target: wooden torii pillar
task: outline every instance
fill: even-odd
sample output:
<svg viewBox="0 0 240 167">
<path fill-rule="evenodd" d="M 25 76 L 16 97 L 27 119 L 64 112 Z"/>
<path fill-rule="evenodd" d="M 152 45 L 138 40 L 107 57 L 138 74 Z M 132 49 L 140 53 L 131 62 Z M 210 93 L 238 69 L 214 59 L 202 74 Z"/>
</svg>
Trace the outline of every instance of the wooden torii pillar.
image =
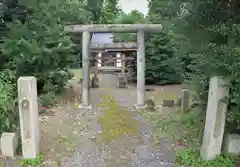
<svg viewBox="0 0 240 167">
<path fill-rule="evenodd" d="M 83 70 L 83 86 L 82 97 L 83 107 L 87 107 L 88 108 L 91 106 L 89 102 L 89 61 L 91 44 L 90 43 L 90 33 L 104 33 L 109 32 L 116 33 L 136 33 L 137 31 L 137 102 L 136 107 L 143 107 L 145 106 L 144 101 L 145 103 L 145 38 L 144 33 L 147 32 L 158 32 L 162 30 L 162 25 L 160 24 L 96 24 L 94 25 L 70 25 L 65 27 L 64 29 L 66 32 L 77 33 L 83 33 L 82 40 L 82 48 Z"/>
</svg>

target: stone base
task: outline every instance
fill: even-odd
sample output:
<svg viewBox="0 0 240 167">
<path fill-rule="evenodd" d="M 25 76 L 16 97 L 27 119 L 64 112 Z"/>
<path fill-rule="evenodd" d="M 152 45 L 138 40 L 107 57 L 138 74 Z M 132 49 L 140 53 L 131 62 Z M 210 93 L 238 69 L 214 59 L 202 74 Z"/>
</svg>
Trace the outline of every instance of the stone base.
<svg viewBox="0 0 240 167">
<path fill-rule="evenodd" d="M 126 85 L 122 86 L 118 85 L 117 88 L 128 88 L 130 87 Z"/>
<path fill-rule="evenodd" d="M 17 134 L 15 133 L 2 133 L 1 140 L 1 151 L 3 156 L 11 157 L 13 158 L 15 156 L 17 149 L 19 145 L 19 139 Z"/>
<path fill-rule="evenodd" d="M 91 104 L 87 106 L 81 104 L 77 107 L 80 109 L 92 109 L 92 104 Z"/>
<path fill-rule="evenodd" d="M 134 104 L 134 108 L 137 109 L 143 109 L 147 108 L 147 107 L 146 103 L 145 105 L 142 105 Z"/>
<path fill-rule="evenodd" d="M 240 135 L 236 134 L 233 134 L 227 133 L 224 135 L 223 146 L 223 150 L 228 153 L 232 153 L 236 154 L 240 153 Z"/>
</svg>

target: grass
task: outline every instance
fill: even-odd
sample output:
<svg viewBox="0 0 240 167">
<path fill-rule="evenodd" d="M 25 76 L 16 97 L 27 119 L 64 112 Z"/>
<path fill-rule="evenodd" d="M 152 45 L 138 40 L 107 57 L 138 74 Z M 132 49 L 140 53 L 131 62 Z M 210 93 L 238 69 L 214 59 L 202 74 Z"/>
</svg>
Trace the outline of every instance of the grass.
<svg viewBox="0 0 240 167">
<path fill-rule="evenodd" d="M 98 118 L 98 121 L 102 129 L 102 131 L 97 138 L 99 140 L 97 141 L 106 142 L 119 139 L 122 136 L 128 134 L 133 134 L 138 131 L 139 124 L 137 120 L 132 119 L 132 114 L 125 108 L 119 105 L 113 98 L 113 97 L 107 95 L 105 96 L 104 96 L 102 101 L 99 106 L 101 109 L 103 115 Z"/>
<path fill-rule="evenodd" d="M 229 154 L 223 154 L 219 156 L 213 161 L 205 161 L 201 159 L 200 154 L 200 146 L 204 129 L 204 123 L 203 119 L 201 119 L 200 115 L 200 110 L 196 108 L 183 115 L 177 112 L 172 112 L 166 115 L 157 115 L 156 112 L 150 111 L 139 111 L 142 116 L 154 127 L 155 131 L 155 143 L 158 144 L 158 136 L 165 135 L 169 137 L 173 144 L 174 148 L 176 151 L 176 157 L 175 166 L 178 167 L 217 167 L 221 166 L 228 167 L 233 167 L 236 162 L 236 156 Z"/>
<path fill-rule="evenodd" d="M 36 158 L 32 159 L 24 159 L 19 162 L 19 164 L 21 167 L 32 166 L 39 166 L 43 160 L 44 157 L 43 154 L 39 154 Z"/>
<path fill-rule="evenodd" d="M 159 136 L 164 135 L 162 134 L 169 136 L 173 143 L 178 144 L 176 143 L 181 143 L 185 145 L 200 145 L 201 137 L 203 132 L 204 124 L 201 120 L 200 118 L 196 119 L 196 117 L 198 117 L 200 111 L 195 110 L 184 115 L 184 118 L 180 113 L 176 112 L 170 112 L 170 114 L 162 115 L 157 115 L 156 112 L 155 112 L 143 110 L 139 112 L 145 119 L 149 121 L 149 123 L 153 126 L 155 130 L 155 134 L 156 138 Z"/>
</svg>

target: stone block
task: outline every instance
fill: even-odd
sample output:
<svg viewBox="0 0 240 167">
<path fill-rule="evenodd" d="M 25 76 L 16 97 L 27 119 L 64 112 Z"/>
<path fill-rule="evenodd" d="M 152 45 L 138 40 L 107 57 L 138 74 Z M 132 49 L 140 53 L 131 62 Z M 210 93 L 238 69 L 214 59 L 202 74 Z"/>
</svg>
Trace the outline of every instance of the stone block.
<svg viewBox="0 0 240 167">
<path fill-rule="evenodd" d="M 183 113 L 187 111 L 189 106 L 189 102 L 190 94 L 188 90 L 187 89 L 183 89 L 182 91 L 181 104 L 181 112 Z"/>
<path fill-rule="evenodd" d="M 221 77 L 214 76 L 210 80 L 208 98 L 205 126 L 204 131 L 203 140 L 200 153 L 203 160 L 213 160 L 221 153 L 221 149 L 223 140 L 223 136 L 225 127 L 225 123 L 227 108 L 228 104 L 226 100 L 223 100 L 229 96 L 229 88 L 227 87 L 228 81 Z"/>
<path fill-rule="evenodd" d="M 119 77 L 118 75 L 118 83 L 117 84 L 118 88 L 127 88 L 127 80 L 125 76 L 124 75 L 120 75 Z"/>
<path fill-rule="evenodd" d="M 23 158 L 26 159 L 30 159 L 35 158 L 39 155 L 40 149 L 40 140 L 39 119 L 38 105 L 37 86 L 37 82 L 35 77 L 20 77 L 18 80 L 18 92 L 19 108 L 20 124 L 20 128 L 22 147 Z"/>
<path fill-rule="evenodd" d="M 161 105 L 164 106 L 169 107 L 173 107 L 174 105 L 174 100 L 164 99 L 163 98 Z"/>
<path fill-rule="evenodd" d="M 15 133 L 2 133 L 1 140 L 1 147 L 2 155 L 5 156 L 14 158 L 13 157 L 15 156 L 17 149 L 19 145 L 19 139 L 17 134 Z"/>
<path fill-rule="evenodd" d="M 181 106 L 182 100 L 181 96 L 180 98 L 179 96 L 178 98 L 174 100 L 174 104 L 177 106 Z"/>
<path fill-rule="evenodd" d="M 236 154 L 240 153 L 240 135 L 236 134 L 233 134 L 227 133 L 224 135 L 223 144 L 223 150 L 228 153 L 232 153 Z"/>
</svg>

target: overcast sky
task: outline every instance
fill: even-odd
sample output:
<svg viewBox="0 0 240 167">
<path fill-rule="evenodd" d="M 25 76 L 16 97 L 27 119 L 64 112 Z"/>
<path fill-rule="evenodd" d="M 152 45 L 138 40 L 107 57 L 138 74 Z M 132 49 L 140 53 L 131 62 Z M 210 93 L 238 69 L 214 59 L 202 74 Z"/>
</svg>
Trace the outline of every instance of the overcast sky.
<svg viewBox="0 0 240 167">
<path fill-rule="evenodd" d="M 123 11 L 127 13 L 131 12 L 133 10 L 137 10 L 143 13 L 143 14 L 147 15 L 148 9 L 148 7 L 147 0 L 119 0 L 119 3 L 120 9 L 121 7 Z"/>
</svg>

